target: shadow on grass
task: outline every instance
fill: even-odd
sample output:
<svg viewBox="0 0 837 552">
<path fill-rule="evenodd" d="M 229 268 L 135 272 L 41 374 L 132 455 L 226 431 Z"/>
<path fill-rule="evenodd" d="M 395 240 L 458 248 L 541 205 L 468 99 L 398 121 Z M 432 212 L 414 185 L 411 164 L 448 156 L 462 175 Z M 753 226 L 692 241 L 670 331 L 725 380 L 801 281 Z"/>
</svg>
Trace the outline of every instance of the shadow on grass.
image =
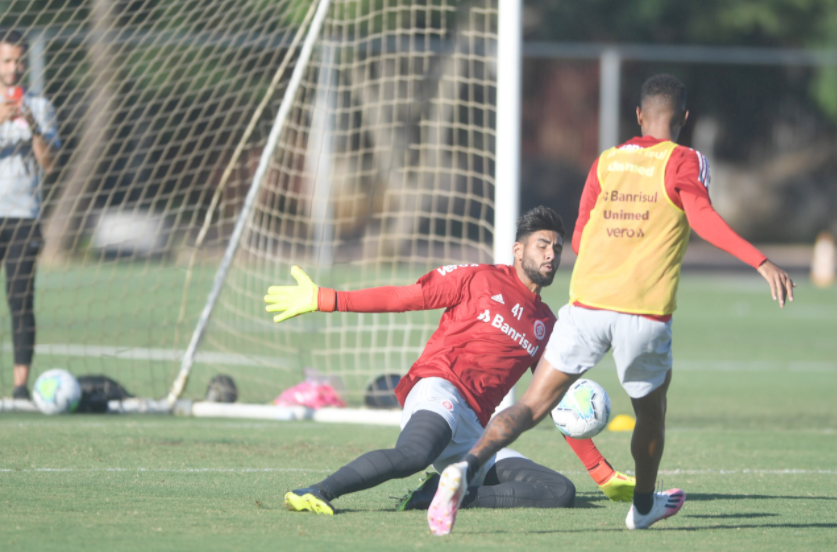
<svg viewBox="0 0 837 552">
<path fill-rule="evenodd" d="M 649 531 L 690 532 L 716 530 L 767 529 L 837 529 L 837 523 L 784 523 L 774 524 L 766 523 L 760 524 L 711 525 L 696 527 L 663 527 L 655 526 Z M 566 534 L 580 533 L 627 532 L 627 528 L 611 528 L 592 527 L 583 529 L 566 529 L 523 531 L 507 531 L 503 530 L 493 531 L 462 531 L 458 533 L 471 534 Z"/>
<path fill-rule="evenodd" d="M 837 497 L 815 496 L 746 495 L 745 495 L 696 493 L 687 495 L 687 501 L 735 500 L 746 499 L 768 500 L 781 499 L 804 499 L 827 500 L 837 500 Z M 596 492 L 579 492 L 576 496 L 574 509 L 596 509 L 605 507 L 610 501 L 603 494 Z M 780 514 L 772 513 L 731 513 L 729 514 L 705 514 L 681 515 L 680 518 L 710 519 L 731 519 L 776 517 Z M 336 507 L 336 513 L 395 513 L 395 502 L 392 506 L 370 509 L 356 508 L 358 509 Z M 706 529 L 712 527 L 701 527 L 697 528 L 673 528 L 665 530 L 695 530 Z M 717 528 L 734 528 L 746 526 L 718 526 Z M 775 525 L 764 525 L 764 527 L 772 527 Z M 576 532 L 576 531 L 558 531 L 557 532 Z M 263 508 L 271 508 L 268 506 L 259 506 Z M 781 527 L 779 524 L 774 527 Z M 469 510 L 473 508 L 463 508 Z"/>
<path fill-rule="evenodd" d="M 608 503 L 609 499 L 599 492 L 577 492 L 575 499 L 574 509 L 583 509 L 600 508 L 605 507 L 601 503 Z"/>
<path fill-rule="evenodd" d="M 604 507 L 601 503 L 609 503 L 609 499 L 599 492 L 580 492 L 576 494 L 575 504 L 573 509 L 585 509 L 600 508 Z M 398 503 L 397 497 L 390 496 L 393 501 L 391 505 L 378 508 L 365 509 L 363 508 L 342 508 L 335 506 L 336 510 L 335 513 L 392 513 L 403 514 L 403 512 L 398 512 L 394 509 Z M 476 508 L 466 507 L 461 510 L 484 510 L 487 508 Z M 410 509 L 409 511 L 419 511 L 426 512 L 426 508 Z"/>
<path fill-rule="evenodd" d="M 780 514 L 772 513 L 732 513 L 730 514 L 706 514 L 684 515 L 683 517 L 689 518 L 708 519 L 746 518 L 755 518 L 776 517 Z"/>
<path fill-rule="evenodd" d="M 596 509 L 603 508 L 605 505 L 597 504 L 598 500 L 585 497 L 581 497 L 577 496 L 575 502 L 573 509 Z"/>
<path fill-rule="evenodd" d="M 390 507 L 372 508 L 340 508 L 335 505 L 335 515 L 342 514 L 363 513 L 386 514 L 392 513 L 393 514 L 404 515 L 405 512 L 399 512 L 395 510 L 395 505 Z M 588 509 L 601 508 L 605 506 L 594 503 L 601 500 L 577 496 L 573 509 Z M 489 508 L 475 508 L 467 507 L 460 510 L 461 511 L 493 510 Z M 419 512 L 426 513 L 427 509 L 410 509 L 406 512 Z M 267 509 L 273 509 L 271 506 L 263 505 L 257 503 L 257 507 Z M 276 509 L 282 509 L 281 507 Z"/>
<path fill-rule="evenodd" d="M 663 531 L 693 531 L 714 530 L 727 529 L 731 530 L 748 529 L 802 529 L 825 528 L 833 529 L 837 528 L 837 523 L 782 523 L 776 524 L 767 523 L 763 524 L 747 524 L 725 525 L 713 525 L 698 527 L 667 527 L 657 529 Z"/>
<path fill-rule="evenodd" d="M 804 500 L 837 500 L 837 497 L 825 496 L 794 496 L 772 495 L 737 494 L 691 493 L 687 493 L 687 502 L 698 501 L 727 500 L 739 500 L 743 499 L 750 500 L 765 500 L 786 499 L 791 500 L 795 499 Z"/>
</svg>

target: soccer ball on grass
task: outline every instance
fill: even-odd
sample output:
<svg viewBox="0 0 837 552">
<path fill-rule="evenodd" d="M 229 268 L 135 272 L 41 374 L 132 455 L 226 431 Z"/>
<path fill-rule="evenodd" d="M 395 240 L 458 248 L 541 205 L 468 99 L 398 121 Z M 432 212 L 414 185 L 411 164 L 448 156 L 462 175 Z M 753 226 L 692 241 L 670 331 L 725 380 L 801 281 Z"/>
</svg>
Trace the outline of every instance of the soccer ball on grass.
<svg viewBox="0 0 837 552">
<path fill-rule="evenodd" d="M 611 406 L 609 397 L 606 391 L 597 383 L 586 379 L 580 379 L 573 383 L 559 404 L 552 410 L 551 414 L 556 427 L 567 436 L 578 439 L 585 439 L 593 437 L 602 431 L 607 424 L 611 413 Z"/>
<path fill-rule="evenodd" d="M 70 413 L 77 409 L 81 396 L 81 388 L 75 377 L 64 369 L 52 369 L 45 372 L 38 377 L 34 385 L 33 400 L 38 409 L 43 413 L 48 415 Z"/>
</svg>

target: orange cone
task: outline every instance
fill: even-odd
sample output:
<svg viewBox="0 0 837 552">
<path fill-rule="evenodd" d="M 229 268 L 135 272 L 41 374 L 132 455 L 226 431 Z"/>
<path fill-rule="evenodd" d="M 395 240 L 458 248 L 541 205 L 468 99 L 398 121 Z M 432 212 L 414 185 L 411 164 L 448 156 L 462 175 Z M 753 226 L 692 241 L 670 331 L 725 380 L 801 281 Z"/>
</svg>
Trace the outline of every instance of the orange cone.
<svg viewBox="0 0 837 552">
<path fill-rule="evenodd" d="M 811 267 L 811 277 L 812 283 L 818 287 L 824 288 L 832 285 L 835 281 L 835 265 L 837 265 L 837 254 L 835 254 L 835 244 L 834 239 L 829 232 L 823 231 L 817 237 L 813 251 Z"/>
</svg>

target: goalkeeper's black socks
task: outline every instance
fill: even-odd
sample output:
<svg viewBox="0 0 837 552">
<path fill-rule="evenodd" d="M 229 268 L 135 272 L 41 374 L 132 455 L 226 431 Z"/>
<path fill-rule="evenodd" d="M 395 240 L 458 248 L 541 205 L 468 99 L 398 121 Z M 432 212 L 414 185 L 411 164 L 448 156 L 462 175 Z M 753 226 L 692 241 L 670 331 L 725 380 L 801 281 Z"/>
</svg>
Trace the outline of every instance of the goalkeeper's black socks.
<svg viewBox="0 0 837 552">
<path fill-rule="evenodd" d="M 645 493 L 641 493 L 634 491 L 633 505 L 640 514 L 647 515 L 652 509 L 654 502 L 653 492 Z"/>
<path fill-rule="evenodd" d="M 433 462 L 450 442 L 452 435 L 451 428 L 441 415 L 427 410 L 416 411 L 401 433 L 394 449 L 377 450 L 362 455 L 314 486 L 329 502 L 343 495 L 371 488 L 392 479 L 407 477 L 424 469 Z"/>
</svg>

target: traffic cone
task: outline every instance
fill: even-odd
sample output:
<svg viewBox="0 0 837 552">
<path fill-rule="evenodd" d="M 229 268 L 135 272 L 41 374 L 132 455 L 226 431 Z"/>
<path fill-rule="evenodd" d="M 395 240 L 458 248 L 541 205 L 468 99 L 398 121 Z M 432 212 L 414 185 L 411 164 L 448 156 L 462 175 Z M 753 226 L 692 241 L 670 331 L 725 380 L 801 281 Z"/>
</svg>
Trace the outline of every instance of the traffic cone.
<svg viewBox="0 0 837 552">
<path fill-rule="evenodd" d="M 818 287 L 824 288 L 833 284 L 835 280 L 835 265 L 837 265 L 837 254 L 835 254 L 835 241 L 831 234 L 826 231 L 822 231 L 818 236 L 815 243 L 813 251 L 811 267 L 811 279 L 813 284 Z"/>
<path fill-rule="evenodd" d="M 608 424 L 607 429 L 610 431 L 618 432 L 629 431 L 633 431 L 636 421 L 632 416 L 621 414 L 614 417 L 612 421 Z"/>
</svg>

